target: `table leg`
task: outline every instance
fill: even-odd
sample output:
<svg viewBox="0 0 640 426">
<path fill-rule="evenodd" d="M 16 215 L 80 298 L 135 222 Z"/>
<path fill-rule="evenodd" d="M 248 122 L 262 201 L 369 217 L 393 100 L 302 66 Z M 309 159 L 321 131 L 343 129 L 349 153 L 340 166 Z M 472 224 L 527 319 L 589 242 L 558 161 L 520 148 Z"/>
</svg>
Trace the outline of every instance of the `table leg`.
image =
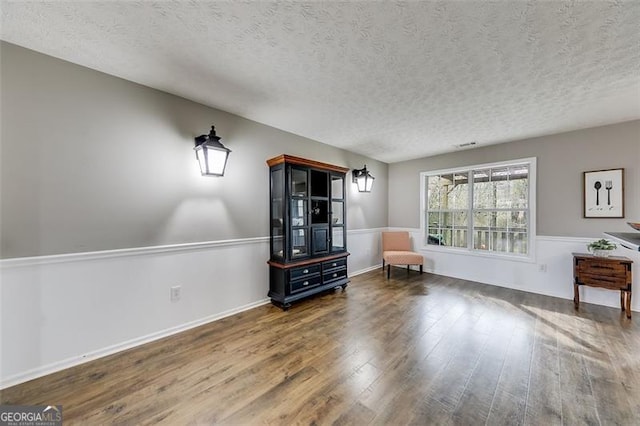
<svg viewBox="0 0 640 426">
<path fill-rule="evenodd" d="M 627 291 L 627 301 L 626 305 L 627 317 L 630 318 L 631 318 L 631 299 L 632 293 L 631 291 Z"/>
<path fill-rule="evenodd" d="M 620 298 L 621 310 L 624 311 L 625 311 L 626 297 L 626 291 L 624 290 L 620 290 Z"/>
<path fill-rule="evenodd" d="M 579 288 L 578 284 L 574 283 L 574 305 L 575 309 L 578 309 L 579 305 Z"/>
</svg>

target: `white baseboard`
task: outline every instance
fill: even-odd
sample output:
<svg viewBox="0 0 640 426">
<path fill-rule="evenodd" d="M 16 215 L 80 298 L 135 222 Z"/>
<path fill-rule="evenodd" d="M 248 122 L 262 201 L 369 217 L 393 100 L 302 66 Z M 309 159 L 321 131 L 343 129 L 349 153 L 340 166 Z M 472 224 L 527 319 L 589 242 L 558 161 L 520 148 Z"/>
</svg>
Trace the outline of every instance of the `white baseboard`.
<svg viewBox="0 0 640 426">
<path fill-rule="evenodd" d="M 248 239 L 92 253 L 4 260 L 0 262 L 0 320 L 4 326 L 0 350 L 0 389 L 150 342 L 268 303 L 268 239 L 261 237 Z M 425 255 L 424 271 L 432 273 L 568 299 L 573 296 L 571 252 L 585 250 L 585 238 L 539 236 L 536 263 L 513 262 L 504 260 L 435 252 Z M 349 250 L 350 275 L 355 276 L 381 268 L 380 237 L 381 228 L 350 231 Z M 620 301 L 615 292 L 594 288 L 585 288 L 581 298 L 584 302 L 616 307 Z M 640 276 L 640 254 L 621 249 L 616 254 L 632 257 L 634 274 Z M 182 285 L 182 297 L 178 303 L 171 302 L 169 288 Z M 637 312 L 640 307 L 640 298 L 634 298 L 632 309 Z"/>
<path fill-rule="evenodd" d="M 361 269 L 360 270 L 349 273 L 349 276 L 355 276 L 359 275 L 378 269 L 382 267 L 382 264 L 376 264 L 378 265 L 374 265 L 367 268 Z"/>
<path fill-rule="evenodd" d="M 4 324 L 0 351 L 0 389 L 8 387 L 134 347 L 267 303 L 269 272 L 267 261 L 269 254 L 269 237 L 252 238 L 116 250 L 0 260 L 0 323 Z M 349 267 L 361 273 L 379 260 L 375 248 L 378 244 L 380 228 L 349 231 Z M 181 299 L 175 303 L 170 300 L 170 287 L 181 285 Z"/>
<path fill-rule="evenodd" d="M 104 357 L 139 346 L 195 328 L 224 318 L 238 313 L 270 303 L 270 299 L 265 299 L 252 303 L 201 319 L 193 321 L 133 339 L 95 351 L 39 367 L 7 378 L 0 382 L 0 390 L 31 380 L 66 369 L 73 367 Z"/>
</svg>

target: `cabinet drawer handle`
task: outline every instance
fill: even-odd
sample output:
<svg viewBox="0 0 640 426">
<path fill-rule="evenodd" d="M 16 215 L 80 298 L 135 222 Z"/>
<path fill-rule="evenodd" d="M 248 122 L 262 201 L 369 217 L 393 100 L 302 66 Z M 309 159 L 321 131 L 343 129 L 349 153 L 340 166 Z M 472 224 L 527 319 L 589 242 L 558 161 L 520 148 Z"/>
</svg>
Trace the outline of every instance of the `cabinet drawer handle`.
<svg viewBox="0 0 640 426">
<path fill-rule="evenodd" d="M 304 286 L 308 286 L 309 284 L 309 282 L 307 281 L 305 281 L 301 284 Z"/>
<path fill-rule="evenodd" d="M 335 272 L 333 275 L 334 278 L 338 276 L 337 272 L 336 274 Z"/>
<path fill-rule="evenodd" d="M 304 269 L 303 272 L 303 274 L 305 274 L 309 273 L 308 269 Z"/>
<path fill-rule="evenodd" d="M 337 263 L 332 263 L 332 266 L 335 267 L 337 266 Z"/>
</svg>

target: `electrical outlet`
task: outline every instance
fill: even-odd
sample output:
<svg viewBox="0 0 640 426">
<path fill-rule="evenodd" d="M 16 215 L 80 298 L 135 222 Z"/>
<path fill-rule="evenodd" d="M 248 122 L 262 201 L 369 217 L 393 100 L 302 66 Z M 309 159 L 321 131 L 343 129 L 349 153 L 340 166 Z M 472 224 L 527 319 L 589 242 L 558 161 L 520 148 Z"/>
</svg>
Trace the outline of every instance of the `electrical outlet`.
<svg viewBox="0 0 640 426">
<path fill-rule="evenodd" d="M 547 264 L 539 264 L 538 267 L 538 271 L 542 273 L 546 273 L 547 271 Z"/>
<path fill-rule="evenodd" d="M 170 298 L 172 302 L 176 302 L 180 300 L 181 296 L 181 286 L 175 286 L 170 288 Z"/>
</svg>

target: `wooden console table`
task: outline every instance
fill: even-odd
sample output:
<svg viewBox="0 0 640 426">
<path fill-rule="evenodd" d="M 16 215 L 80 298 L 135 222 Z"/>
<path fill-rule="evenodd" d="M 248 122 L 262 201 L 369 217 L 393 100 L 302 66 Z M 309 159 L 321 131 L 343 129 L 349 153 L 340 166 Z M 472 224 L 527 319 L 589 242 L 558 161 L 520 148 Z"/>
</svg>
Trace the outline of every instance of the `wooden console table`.
<svg viewBox="0 0 640 426">
<path fill-rule="evenodd" d="M 627 317 L 631 318 L 632 271 L 632 265 L 633 261 L 625 257 L 597 257 L 589 254 L 573 253 L 574 261 L 574 299 L 575 309 L 579 308 L 579 286 L 583 285 L 620 291 L 621 310 L 626 312 Z"/>
</svg>

